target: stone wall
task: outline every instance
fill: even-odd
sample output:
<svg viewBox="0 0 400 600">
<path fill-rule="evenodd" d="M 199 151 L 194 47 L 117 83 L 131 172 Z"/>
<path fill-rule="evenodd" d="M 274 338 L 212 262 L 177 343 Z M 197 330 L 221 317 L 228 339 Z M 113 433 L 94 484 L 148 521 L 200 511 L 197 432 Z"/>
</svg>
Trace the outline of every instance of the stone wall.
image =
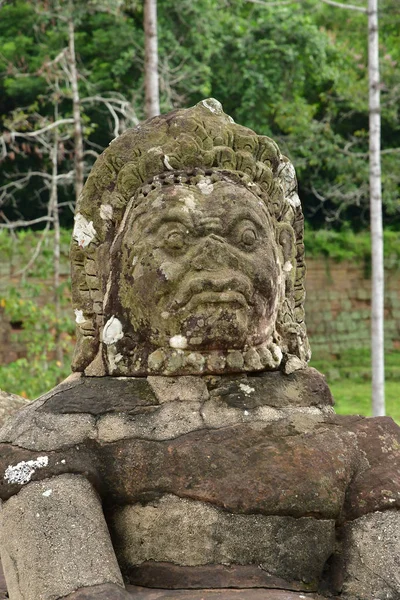
<svg viewBox="0 0 400 600">
<path fill-rule="evenodd" d="M 306 293 L 306 323 L 314 356 L 331 355 L 339 354 L 343 350 L 369 347 L 370 325 L 371 281 L 363 265 L 346 262 L 335 262 L 329 259 L 307 259 Z M 388 350 L 400 349 L 400 269 L 387 269 L 385 275 L 385 345 Z"/>
<path fill-rule="evenodd" d="M 307 296 L 306 303 L 306 322 L 314 357 L 328 355 L 337 355 L 343 350 L 353 348 L 369 348 L 371 283 L 363 265 L 345 262 L 335 262 L 329 259 L 307 259 L 308 269 L 306 283 Z M 388 269 L 386 273 L 385 314 L 385 343 L 388 350 L 400 348 L 400 269 Z M 24 355 L 24 346 L 18 339 L 21 329 L 21 323 L 10 324 L 4 317 L 4 310 L 0 305 L 0 364 L 6 364 Z M 51 297 L 52 281 L 42 281 L 41 292 L 38 298 L 39 303 L 43 303 Z M 0 300 L 4 296 L 7 285 L 17 285 L 17 279 L 4 277 L 4 264 L 3 266 L 3 277 L 0 283 Z M 67 257 L 63 266 L 63 278 L 67 279 L 68 271 Z"/>
</svg>

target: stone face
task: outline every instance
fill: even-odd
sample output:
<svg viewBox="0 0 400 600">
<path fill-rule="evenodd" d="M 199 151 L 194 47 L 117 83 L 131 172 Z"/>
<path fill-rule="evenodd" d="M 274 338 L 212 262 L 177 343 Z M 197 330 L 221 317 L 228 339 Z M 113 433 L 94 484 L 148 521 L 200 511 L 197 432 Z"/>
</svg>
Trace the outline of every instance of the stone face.
<svg viewBox="0 0 400 600">
<path fill-rule="evenodd" d="M 80 587 L 110 583 L 124 585 L 113 550 L 98 498 L 89 483 L 81 476 L 65 475 L 39 482 L 31 483 L 18 494 L 3 504 L 1 512 L 1 555 L 3 566 L 7 574 L 7 585 L 12 600 L 53 600 L 71 593 Z M 22 538 L 25 544 L 19 543 Z"/>
<path fill-rule="evenodd" d="M 209 110 L 214 101 L 210 99 L 192 108 L 157 117 L 123 134 L 106 149 L 93 168 L 78 203 L 72 247 L 72 285 L 78 342 L 73 369 L 91 376 L 173 375 L 246 372 L 285 368 L 287 373 L 304 367 L 310 355 L 304 324 L 303 220 L 294 169 L 272 140 L 234 123 L 222 110 Z"/>
</svg>

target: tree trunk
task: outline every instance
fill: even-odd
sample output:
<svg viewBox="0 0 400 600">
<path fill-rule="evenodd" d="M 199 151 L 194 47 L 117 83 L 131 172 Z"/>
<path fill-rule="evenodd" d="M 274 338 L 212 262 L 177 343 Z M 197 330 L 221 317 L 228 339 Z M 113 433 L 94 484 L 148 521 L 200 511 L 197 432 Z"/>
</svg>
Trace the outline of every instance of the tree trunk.
<svg viewBox="0 0 400 600">
<path fill-rule="evenodd" d="M 145 43 L 145 109 L 146 117 L 150 118 L 160 114 L 159 97 L 158 59 L 157 21 L 157 0 L 145 0 L 144 7 L 144 21 Z"/>
<path fill-rule="evenodd" d="M 78 75 L 76 65 L 75 42 L 74 24 L 72 16 L 68 21 L 69 45 L 68 59 L 71 82 L 73 108 L 74 130 L 74 152 L 75 156 L 74 160 L 75 168 L 75 196 L 77 201 L 82 191 L 84 179 L 83 162 L 83 141 L 80 106 L 80 101 L 78 83 Z M 73 10 L 73 6 L 71 6 L 71 11 Z"/>
<path fill-rule="evenodd" d="M 380 90 L 378 31 L 378 0 L 368 0 L 368 18 L 369 40 L 368 49 L 369 61 L 369 148 L 370 170 L 370 201 L 371 223 L 372 269 L 371 341 L 372 361 L 372 411 L 374 416 L 385 416 L 384 377 L 384 271 L 383 248 L 382 204 L 380 147 L 381 143 Z"/>
<path fill-rule="evenodd" d="M 61 342 L 60 320 L 61 316 L 60 297 L 59 287 L 60 283 L 60 225 L 59 220 L 58 197 L 57 177 L 58 173 L 58 128 L 54 128 L 54 137 L 53 148 L 51 156 L 52 166 L 52 173 L 50 197 L 51 213 L 53 220 L 54 235 L 53 254 L 53 277 L 54 295 L 55 325 L 56 329 L 55 338 L 56 360 L 61 363 L 63 362 L 63 352 Z M 55 110 L 55 121 L 57 121 L 57 107 Z"/>
</svg>

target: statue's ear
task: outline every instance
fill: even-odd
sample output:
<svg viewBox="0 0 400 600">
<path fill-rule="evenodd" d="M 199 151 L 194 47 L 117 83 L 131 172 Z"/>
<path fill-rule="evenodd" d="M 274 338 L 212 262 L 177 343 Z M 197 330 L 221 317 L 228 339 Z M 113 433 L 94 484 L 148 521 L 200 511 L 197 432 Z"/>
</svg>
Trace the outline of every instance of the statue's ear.
<svg viewBox="0 0 400 600">
<path fill-rule="evenodd" d="M 281 248 L 283 261 L 284 266 L 287 262 L 288 264 L 289 270 L 295 270 L 296 246 L 295 233 L 293 229 L 289 224 L 285 223 L 279 223 L 277 229 L 277 242 Z M 291 269 L 289 266 L 290 263 Z"/>
</svg>

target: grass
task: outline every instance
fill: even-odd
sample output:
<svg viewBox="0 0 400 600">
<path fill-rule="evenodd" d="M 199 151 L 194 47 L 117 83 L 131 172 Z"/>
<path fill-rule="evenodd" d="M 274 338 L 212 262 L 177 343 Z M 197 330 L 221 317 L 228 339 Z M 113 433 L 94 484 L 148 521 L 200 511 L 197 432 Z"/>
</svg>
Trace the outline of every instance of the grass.
<svg viewBox="0 0 400 600">
<path fill-rule="evenodd" d="M 371 416 L 371 378 L 370 353 L 366 350 L 350 350 L 343 353 L 335 359 L 329 358 L 312 360 L 311 365 L 326 375 L 327 380 L 335 400 L 335 410 L 340 414 L 360 414 L 366 416 Z M 385 371 L 386 381 L 385 386 L 386 408 L 386 414 L 400 424 L 400 351 L 393 351 L 385 356 Z"/>
</svg>

